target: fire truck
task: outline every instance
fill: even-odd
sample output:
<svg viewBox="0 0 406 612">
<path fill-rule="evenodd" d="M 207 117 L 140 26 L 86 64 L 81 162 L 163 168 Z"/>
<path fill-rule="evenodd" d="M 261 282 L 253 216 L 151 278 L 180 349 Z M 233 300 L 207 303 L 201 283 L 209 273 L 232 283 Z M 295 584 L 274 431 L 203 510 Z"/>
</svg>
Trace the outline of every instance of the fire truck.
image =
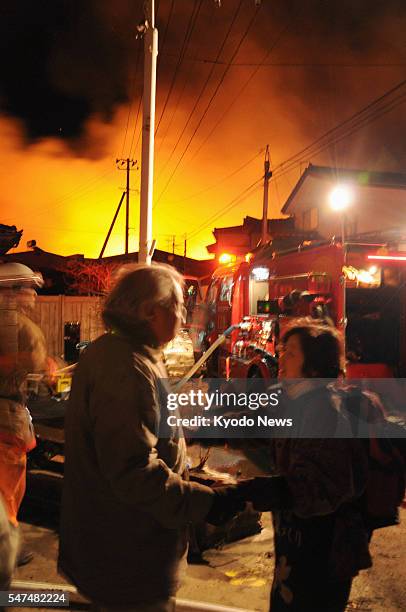
<svg viewBox="0 0 406 612">
<path fill-rule="evenodd" d="M 406 377 L 406 251 L 388 250 L 386 244 L 325 242 L 312 242 L 287 251 L 274 253 L 268 248 L 263 248 L 251 260 L 222 267 L 215 271 L 206 294 L 206 341 L 209 346 L 229 325 L 241 325 L 218 350 L 209 364 L 208 375 L 228 378 L 273 377 L 277 374 L 278 340 L 293 317 L 307 316 L 330 321 L 344 333 L 347 364 L 347 378 L 373 378 Z"/>
</svg>

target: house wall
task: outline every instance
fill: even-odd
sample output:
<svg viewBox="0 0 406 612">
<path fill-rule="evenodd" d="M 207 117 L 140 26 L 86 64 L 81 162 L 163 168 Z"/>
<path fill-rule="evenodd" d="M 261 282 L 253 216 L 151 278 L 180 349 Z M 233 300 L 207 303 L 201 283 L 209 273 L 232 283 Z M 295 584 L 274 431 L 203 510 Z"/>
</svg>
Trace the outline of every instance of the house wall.
<svg viewBox="0 0 406 612">
<path fill-rule="evenodd" d="M 68 322 L 80 322 L 81 326 L 80 331 L 80 337 L 81 341 L 88 340 L 93 340 L 104 332 L 104 328 L 101 318 L 101 298 L 97 297 L 80 296 L 69 296 L 60 295 L 56 296 L 38 296 L 34 313 L 33 318 L 43 331 L 46 340 L 48 353 L 49 355 L 62 356 L 64 351 L 64 325 Z"/>
<path fill-rule="evenodd" d="M 364 186 L 355 186 L 353 190 L 353 201 L 350 207 L 345 212 L 346 225 L 345 229 L 346 235 L 359 234 L 398 228 L 406 228 L 406 190 L 402 189 Z M 334 235 L 341 236 L 341 215 L 331 210 L 329 203 L 329 196 L 332 186 L 331 182 L 309 177 L 302 186 L 288 210 L 289 214 L 293 214 L 295 219 L 295 228 L 305 230 L 316 230 L 324 238 L 328 239 Z"/>
</svg>

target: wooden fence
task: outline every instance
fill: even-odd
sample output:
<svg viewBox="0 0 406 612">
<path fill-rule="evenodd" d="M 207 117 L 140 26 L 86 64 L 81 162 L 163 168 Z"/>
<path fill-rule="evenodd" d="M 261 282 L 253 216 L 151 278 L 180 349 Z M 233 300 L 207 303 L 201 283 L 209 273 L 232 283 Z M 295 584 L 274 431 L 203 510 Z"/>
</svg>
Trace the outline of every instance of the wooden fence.
<svg viewBox="0 0 406 612">
<path fill-rule="evenodd" d="M 56 295 L 58 296 L 37 296 L 35 312 L 33 317 L 42 330 L 46 338 L 48 355 L 62 356 L 64 351 L 64 324 L 70 322 L 80 322 L 80 341 L 93 340 L 103 333 L 104 329 L 101 319 L 100 313 L 101 309 L 101 299 L 97 297 Z"/>
</svg>

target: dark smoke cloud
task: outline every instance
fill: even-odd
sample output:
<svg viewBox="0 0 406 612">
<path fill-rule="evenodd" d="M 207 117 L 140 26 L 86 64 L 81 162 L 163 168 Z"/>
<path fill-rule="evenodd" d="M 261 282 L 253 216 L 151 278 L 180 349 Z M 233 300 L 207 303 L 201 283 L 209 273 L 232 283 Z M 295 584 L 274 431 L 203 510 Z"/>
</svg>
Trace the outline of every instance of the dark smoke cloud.
<svg viewBox="0 0 406 612">
<path fill-rule="evenodd" d="M 116 105 L 127 98 L 127 72 L 128 52 L 125 39 L 121 39 L 104 16 L 99 2 L 90 0 L 46 0 L 35 2 L 31 0 L 6 0 L 2 5 L 0 27 L 0 52 L 2 59 L 0 71 L 0 96 L 2 112 L 22 120 L 24 125 L 27 139 L 31 141 L 48 136 L 59 136 L 66 139 L 75 138 L 81 134 L 86 119 L 93 113 L 99 113 L 108 119 Z"/>
<path fill-rule="evenodd" d="M 118 106 L 141 92 L 142 71 L 135 75 L 134 67 L 141 43 L 135 40 L 135 26 L 142 14 L 142 0 L 3 0 L 0 27 L 0 51 L 2 59 L 0 71 L 0 112 L 21 120 L 28 143 L 51 135 L 68 141 L 72 147 L 87 148 L 84 128 L 89 117 L 97 114 L 102 121 L 109 122 Z M 272 61 L 320 63 L 406 62 L 405 38 L 406 4 L 403 0 L 371 1 L 357 0 L 263 0 L 258 19 L 236 60 L 260 61 L 266 50 L 278 40 L 271 57 Z M 276 68 L 263 72 L 263 83 L 257 87 L 262 96 L 269 85 L 269 99 L 286 96 L 291 102 L 301 132 L 311 134 L 317 128 L 329 127 L 362 104 L 365 97 L 364 83 L 369 79 L 382 83 L 382 92 L 404 74 L 404 68 L 377 69 L 376 75 L 368 67 L 362 75 L 358 70 L 310 66 L 306 68 Z M 204 0 L 187 53 L 187 58 L 214 59 L 237 5 L 237 0 L 223 0 L 221 9 L 217 9 L 213 0 Z M 158 113 L 165 99 L 195 0 L 175 0 L 173 13 L 159 63 Z M 185 87 L 179 104 L 189 110 L 211 65 L 184 61 L 175 88 L 175 101 Z M 245 0 L 242 11 L 222 56 L 223 61 L 228 61 L 254 9 L 254 0 Z M 157 5 L 161 44 L 172 0 L 158 0 Z M 388 127 L 393 138 L 394 157 L 405 156 L 398 127 Z M 227 78 L 229 82 L 237 81 L 240 75 L 234 67 Z M 224 69 L 219 65 L 214 74 L 219 79 Z"/>
<path fill-rule="evenodd" d="M 406 4 L 404 0 L 263 0 L 256 21 L 234 61 L 255 65 L 231 66 L 207 115 L 180 164 L 181 156 L 226 65 L 216 65 L 208 86 L 176 150 L 175 145 L 212 65 L 206 60 L 214 60 L 240 0 L 223 0 L 219 10 L 213 0 L 174 0 L 174 8 L 166 38 L 165 32 L 172 0 L 157 0 L 160 49 L 158 68 L 157 121 L 161 115 L 193 8 L 201 5 L 196 25 L 155 140 L 154 236 L 163 250 L 174 235 L 181 251 L 184 232 L 188 234 L 188 255 L 206 257 L 205 244 L 212 242 L 212 226 L 239 225 L 246 214 L 260 216 L 262 203 L 261 185 L 240 200 L 238 196 L 260 178 L 263 168 L 261 148 L 270 143 L 272 167 L 281 163 L 406 77 Z M 142 88 L 142 41 L 135 39 L 135 27 L 142 14 L 142 0 L 3 0 L 0 9 L 0 149 L 2 222 L 25 228 L 25 239 L 35 239 L 42 248 L 63 254 L 84 252 L 87 256 L 98 256 L 126 177 L 114 167 L 115 156 L 140 157 L 140 120 L 135 121 Z M 404 105 L 324 152 L 302 160 L 323 164 L 384 170 L 406 170 Z M 270 182 L 270 215 L 276 216 L 299 176 L 300 166 Z M 240 14 L 219 60 L 228 63 L 255 10 L 254 0 L 243 0 Z M 136 250 L 139 171 L 131 175 L 132 248 Z M 109 254 L 123 252 L 124 220 L 119 218 Z M 269 65 L 256 69 L 270 48 Z M 237 196 L 237 202 L 222 212 Z"/>
</svg>

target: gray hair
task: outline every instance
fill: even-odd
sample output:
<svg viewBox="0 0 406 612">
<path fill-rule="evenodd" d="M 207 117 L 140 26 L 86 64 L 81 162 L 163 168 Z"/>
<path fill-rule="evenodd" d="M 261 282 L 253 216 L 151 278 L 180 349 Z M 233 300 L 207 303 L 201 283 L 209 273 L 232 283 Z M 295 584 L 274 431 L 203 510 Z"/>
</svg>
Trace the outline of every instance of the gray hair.
<svg viewBox="0 0 406 612">
<path fill-rule="evenodd" d="M 178 290 L 183 288 L 183 279 L 180 273 L 172 266 L 165 264 L 156 264 L 149 265 L 141 264 L 129 264 L 121 267 L 116 273 L 113 286 L 106 298 L 102 312 L 102 317 L 107 329 L 114 329 L 143 343 L 150 344 L 155 342 L 145 317 L 149 307 L 158 304 L 170 309 L 179 303 Z"/>
</svg>

